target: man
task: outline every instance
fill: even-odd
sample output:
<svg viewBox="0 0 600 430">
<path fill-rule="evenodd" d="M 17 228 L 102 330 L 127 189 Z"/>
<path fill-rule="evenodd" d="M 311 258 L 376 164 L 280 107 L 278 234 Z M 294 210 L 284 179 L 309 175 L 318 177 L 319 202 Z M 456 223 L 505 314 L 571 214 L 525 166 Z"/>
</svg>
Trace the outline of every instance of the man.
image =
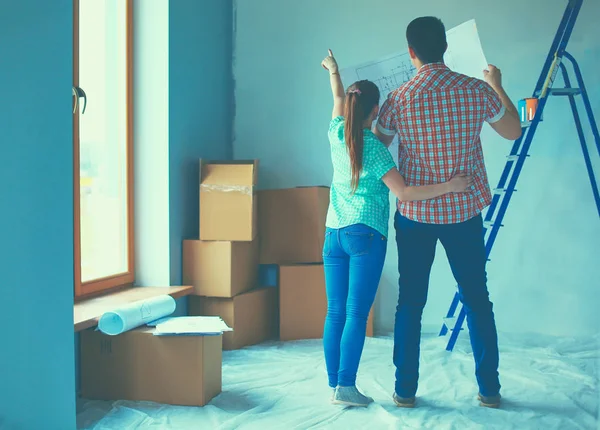
<svg viewBox="0 0 600 430">
<path fill-rule="evenodd" d="M 395 222 L 399 264 L 399 296 L 395 322 L 394 354 L 393 358 L 396 369 L 394 400 L 399 407 L 413 407 L 417 390 L 420 346 L 421 317 L 427 298 L 429 278 L 437 241 L 444 246 L 466 313 L 475 363 L 481 406 L 498 407 L 500 403 L 500 387 L 498 371 L 498 343 L 493 311 L 486 284 L 486 259 L 481 211 L 491 203 L 491 194 L 483 158 L 480 135 L 483 124 L 487 122 L 504 138 L 514 140 L 520 138 L 521 130 L 518 112 L 502 87 L 500 70 L 492 65 L 483 73 L 486 82 L 453 72 L 442 62 L 447 46 L 445 30 L 442 20 L 432 17 L 420 17 L 411 22 L 406 32 L 411 60 L 417 69 L 415 77 L 389 95 L 382 108 L 375 132 L 385 145 L 390 145 L 395 135 L 399 137 L 399 169 L 409 186 L 441 183 L 460 173 L 474 175 L 474 185 L 470 193 L 450 194 L 427 201 L 399 202 Z"/>
</svg>

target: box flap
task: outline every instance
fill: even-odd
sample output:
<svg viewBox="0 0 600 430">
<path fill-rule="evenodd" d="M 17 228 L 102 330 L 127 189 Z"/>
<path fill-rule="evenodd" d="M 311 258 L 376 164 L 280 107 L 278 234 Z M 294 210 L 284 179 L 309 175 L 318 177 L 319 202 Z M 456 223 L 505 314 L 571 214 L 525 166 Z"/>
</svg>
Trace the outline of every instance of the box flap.
<svg viewBox="0 0 600 430">
<path fill-rule="evenodd" d="M 258 160 L 244 160 L 222 161 L 214 161 L 200 160 L 200 183 L 204 185 L 233 186 L 254 186 L 257 182 Z"/>
</svg>

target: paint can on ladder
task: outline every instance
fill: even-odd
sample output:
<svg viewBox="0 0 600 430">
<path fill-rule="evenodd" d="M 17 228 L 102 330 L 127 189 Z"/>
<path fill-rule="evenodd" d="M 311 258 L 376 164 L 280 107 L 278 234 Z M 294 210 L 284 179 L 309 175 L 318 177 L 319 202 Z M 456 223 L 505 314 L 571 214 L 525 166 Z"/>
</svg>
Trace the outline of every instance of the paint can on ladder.
<svg viewBox="0 0 600 430">
<path fill-rule="evenodd" d="M 535 116 L 537 110 L 538 102 L 538 98 L 526 98 L 519 101 L 518 105 L 518 109 L 521 123 L 531 122 Z"/>
</svg>

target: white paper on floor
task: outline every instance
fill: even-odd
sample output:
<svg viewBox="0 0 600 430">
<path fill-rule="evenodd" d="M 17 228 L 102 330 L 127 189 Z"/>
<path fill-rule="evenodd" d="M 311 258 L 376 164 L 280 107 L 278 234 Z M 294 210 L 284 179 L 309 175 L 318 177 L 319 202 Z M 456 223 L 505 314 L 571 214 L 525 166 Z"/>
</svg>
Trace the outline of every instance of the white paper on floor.
<svg viewBox="0 0 600 430">
<path fill-rule="evenodd" d="M 80 401 L 77 421 L 79 429 L 108 430 L 159 429 L 255 429 L 259 430 L 274 429 L 516 429 L 596 429 L 599 405 L 598 360 L 600 338 L 571 339 L 516 335 L 500 335 L 501 379 L 504 402 L 502 409 L 492 410 L 479 407 L 475 397 L 477 392 L 473 371 L 474 367 L 467 336 L 461 336 L 453 353 L 445 352 L 445 339 L 426 335 L 422 341 L 421 374 L 417 408 L 411 410 L 397 409 L 391 399 L 395 371 L 391 362 L 392 342 L 389 338 L 367 339 L 358 378 L 358 386 L 375 399 L 375 403 L 366 409 L 344 408 L 329 404 L 330 391 L 327 387 L 321 341 L 307 341 L 268 344 L 224 353 L 223 372 L 223 392 L 208 405 L 202 408 L 168 406 L 139 402 L 116 402 Z"/>
</svg>

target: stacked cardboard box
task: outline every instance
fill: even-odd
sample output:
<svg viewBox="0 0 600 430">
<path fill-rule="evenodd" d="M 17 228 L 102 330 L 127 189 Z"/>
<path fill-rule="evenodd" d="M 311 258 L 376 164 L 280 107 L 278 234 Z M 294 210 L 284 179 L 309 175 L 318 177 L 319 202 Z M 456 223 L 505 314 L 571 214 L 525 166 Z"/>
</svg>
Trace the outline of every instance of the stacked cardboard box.
<svg viewBox="0 0 600 430">
<path fill-rule="evenodd" d="M 207 241 L 253 241 L 257 235 L 257 203 L 255 189 L 258 172 L 258 160 L 242 161 L 223 161 L 207 162 L 200 159 L 200 206 L 199 210 L 200 226 L 200 240 Z"/>
<path fill-rule="evenodd" d="M 183 244 L 183 279 L 185 284 L 194 286 L 194 296 L 189 298 L 189 315 L 220 316 L 234 331 L 223 335 L 223 349 L 228 350 L 255 344 L 275 337 L 277 329 L 277 291 L 273 289 L 255 289 L 257 282 L 259 250 L 257 219 L 257 196 L 255 190 L 259 162 L 253 161 L 234 161 L 200 162 L 200 240 L 186 240 Z"/>
<path fill-rule="evenodd" d="M 280 268 L 280 340 L 318 339 L 322 338 L 325 319 L 327 311 L 327 302 L 323 266 L 322 264 L 299 264 L 295 265 L 285 265 Z M 371 311 L 367 325 L 367 336 L 373 336 L 373 316 Z"/>
<path fill-rule="evenodd" d="M 273 265 L 279 265 L 279 306 L 280 336 L 281 340 L 315 339 L 322 337 L 327 305 L 322 255 L 325 230 L 326 215 L 329 203 L 329 187 L 300 187 L 299 188 L 263 191 L 259 192 L 258 200 L 259 228 L 261 237 L 260 244 L 261 281 L 265 284 L 272 284 L 277 277 L 273 275 Z M 368 323 L 367 336 L 373 336 L 373 320 L 371 312 Z"/>
<path fill-rule="evenodd" d="M 322 251 L 325 229 L 325 221 L 329 203 L 329 187 L 299 187 L 298 188 L 263 191 L 259 192 L 259 228 L 261 232 L 260 257 L 260 264 L 278 264 L 317 263 L 322 262 Z"/>
<path fill-rule="evenodd" d="M 189 310 L 190 315 L 219 316 L 233 328 L 233 332 L 225 333 L 223 337 L 223 350 L 233 350 L 275 339 L 278 337 L 278 307 L 277 290 L 273 288 L 257 288 L 230 298 L 204 297 L 190 297 Z"/>
</svg>

